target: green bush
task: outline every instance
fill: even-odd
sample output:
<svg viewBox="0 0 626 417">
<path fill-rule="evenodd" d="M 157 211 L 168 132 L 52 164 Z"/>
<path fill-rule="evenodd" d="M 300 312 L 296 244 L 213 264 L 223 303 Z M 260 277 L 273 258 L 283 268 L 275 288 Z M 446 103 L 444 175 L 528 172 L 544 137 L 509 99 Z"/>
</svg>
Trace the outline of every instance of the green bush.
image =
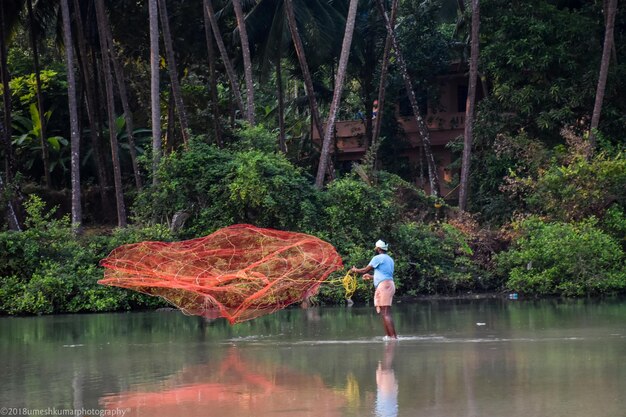
<svg viewBox="0 0 626 417">
<path fill-rule="evenodd" d="M 257 126 L 238 133 L 242 136 L 242 140 L 226 150 L 204 143 L 200 137 L 192 140 L 186 150 L 173 153 L 163 158 L 158 173 L 158 184 L 141 192 L 134 207 L 136 219 L 145 224 L 168 222 L 177 211 L 187 211 L 190 215 L 183 232 L 185 237 L 205 235 L 219 228 L 236 223 L 246 223 L 281 229 L 310 229 L 315 221 L 316 192 L 303 172 L 291 164 L 282 154 L 251 149 L 246 144 L 254 141 L 251 136 L 258 133 L 260 143 L 268 142 L 267 133 Z"/>
<path fill-rule="evenodd" d="M 122 289 L 99 285 L 97 281 L 103 277 L 103 270 L 97 263 L 117 246 L 142 240 L 164 240 L 170 238 L 167 228 L 160 226 L 142 229 L 130 228 L 117 230 L 111 235 L 88 236 L 78 237 L 73 234 L 69 219 L 65 217 L 59 220 L 54 219 L 53 211 L 46 212 L 44 204 L 40 198 L 34 195 L 24 204 L 27 212 L 26 229 L 22 232 L 7 231 L 0 233 L 0 313 L 17 314 L 41 314 L 88 311 L 106 311 L 148 308 L 165 305 L 160 299 Z"/>
<path fill-rule="evenodd" d="M 568 164 L 553 164 L 546 171 L 541 173 L 536 182 L 532 187 L 532 191 L 527 199 L 528 204 L 531 209 L 545 213 L 557 220 L 570 221 L 580 220 L 591 215 L 602 215 L 613 202 L 626 207 L 626 156 L 620 152 L 615 156 L 610 156 L 605 153 L 599 153 L 590 160 L 582 156 L 578 156 Z"/>
<path fill-rule="evenodd" d="M 545 222 L 537 217 L 531 217 L 517 225 L 520 235 L 509 250 L 498 255 L 496 259 L 500 273 L 508 277 L 507 285 L 512 290 L 531 295 L 554 295 L 573 296 L 610 294 L 626 291 L 626 278 L 625 255 L 615 238 L 599 229 L 597 219 L 591 218 L 577 223 Z"/>
<path fill-rule="evenodd" d="M 453 294 L 462 291 L 478 291 L 486 289 L 481 286 L 480 280 L 487 274 L 479 269 L 472 261 L 471 257 L 473 253 L 463 233 L 449 224 L 431 224 L 412 222 L 398 224 L 393 233 L 394 252 L 396 256 L 396 274 L 404 293 L 411 295 L 426 294 Z"/>
</svg>

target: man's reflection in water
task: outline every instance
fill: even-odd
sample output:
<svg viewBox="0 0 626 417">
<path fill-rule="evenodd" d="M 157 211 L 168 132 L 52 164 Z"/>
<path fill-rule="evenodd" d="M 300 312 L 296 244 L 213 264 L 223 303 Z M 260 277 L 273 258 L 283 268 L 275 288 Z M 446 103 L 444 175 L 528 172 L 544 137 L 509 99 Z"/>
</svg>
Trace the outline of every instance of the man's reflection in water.
<svg viewBox="0 0 626 417">
<path fill-rule="evenodd" d="M 376 417 L 384 417 L 397 416 L 398 412 L 398 405 L 397 401 L 398 393 L 398 384 L 392 364 L 394 355 L 394 351 L 397 341 L 390 341 L 385 344 L 385 348 L 383 358 L 378 364 L 376 371 L 377 394 L 375 412 Z"/>
</svg>

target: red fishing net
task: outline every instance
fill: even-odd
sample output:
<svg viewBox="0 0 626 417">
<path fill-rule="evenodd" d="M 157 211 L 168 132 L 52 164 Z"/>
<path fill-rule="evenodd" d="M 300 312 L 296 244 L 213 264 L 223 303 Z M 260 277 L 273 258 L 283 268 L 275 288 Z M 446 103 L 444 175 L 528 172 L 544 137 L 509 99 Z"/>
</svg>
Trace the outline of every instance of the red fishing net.
<svg viewBox="0 0 626 417">
<path fill-rule="evenodd" d="M 98 283 L 130 289 L 151 295 L 162 297 L 185 313 L 210 318 L 224 317 L 232 324 L 252 319 L 278 310 L 316 294 L 321 283 L 334 271 L 342 267 L 342 260 L 332 245 L 317 238 L 306 234 L 259 228 L 249 225 L 234 225 L 215 232 L 207 237 L 172 243 L 156 242 L 144 242 L 122 246 L 114 250 L 100 264 L 106 268 L 104 278 Z"/>
</svg>

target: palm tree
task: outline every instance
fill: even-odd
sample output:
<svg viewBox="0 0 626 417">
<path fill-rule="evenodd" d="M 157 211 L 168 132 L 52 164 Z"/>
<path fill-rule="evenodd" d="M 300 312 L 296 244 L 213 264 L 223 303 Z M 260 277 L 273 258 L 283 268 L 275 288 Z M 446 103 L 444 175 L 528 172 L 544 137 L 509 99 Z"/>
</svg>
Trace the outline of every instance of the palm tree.
<svg viewBox="0 0 626 417">
<path fill-rule="evenodd" d="M 14 209 L 12 201 L 9 199 L 7 199 L 6 206 L 7 214 L 7 218 L 10 230 L 21 231 L 21 228 Z M 0 195 L 3 195 L 5 192 L 5 187 L 3 179 L 0 173 Z"/>
<path fill-rule="evenodd" d="M 35 20 L 33 14 L 32 0 L 26 0 L 28 18 L 30 25 L 31 44 L 33 51 L 33 62 L 35 74 L 37 103 L 39 112 L 40 134 L 40 140 L 42 152 L 42 159 L 44 171 L 44 178 L 46 187 L 50 187 L 51 183 L 49 157 L 49 152 L 46 134 L 46 125 L 45 114 L 42 91 L 41 90 L 41 80 L 39 60 L 39 54 L 37 40 L 37 31 L 34 22 Z"/>
<path fill-rule="evenodd" d="M 109 20 L 105 13 L 103 27 L 105 32 L 107 45 L 108 45 L 109 57 L 112 64 L 116 79 L 121 103 L 124 112 L 125 126 L 128 138 L 131 160 L 136 187 L 139 191 L 142 187 L 142 181 L 138 163 L 137 152 L 134 137 L 134 124 L 129 102 L 125 79 L 123 69 L 116 55 L 114 48 L 114 41 Z"/>
<path fill-rule="evenodd" d="M 239 0 L 232 0 L 233 7 L 234 7 L 242 50 L 243 61 L 244 65 L 244 72 L 247 94 L 247 120 L 251 125 L 255 124 L 254 86 L 252 76 L 252 68 L 248 38 L 244 16 L 241 4 Z"/>
<path fill-rule="evenodd" d="M 598 128 L 606 86 L 611 53 L 614 42 L 614 25 L 617 8 L 617 0 L 608 0 L 606 15 L 605 34 L 604 39 L 603 50 L 594 106 L 590 128 L 589 140 L 594 149 L 596 145 L 596 140 L 594 131 Z"/>
<path fill-rule="evenodd" d="M 92 150 L 96 167 L 96 173 L 98 180 L 101 203 L 106 212 L 110 212 L 110 202 L 107 195 L 108 183 L 107 171 L 103 153 L 101 146 L 101 140 L 99 124 L 99 107 L 96 99 L 95 86 L 96 82 L 95 77 L 91 77 L 91 72 L 89 68 L 89 61 L 88 46 L 84 30 L 81 8 L 78 0 L 73 0 L 74 14 L 76 21 L 77 35 L 76 44 L 77 42 L 78 61 L 83 84 L 84 97 L 86 101 L 86 113 L 90 127 L 89 132 Z"/>
<path fill-rule="evenodd" d="M 222 147 L 222 136 L 220 123 L 219 104 L 217 92 L 216 67 L 216 62 L 213 36 L 211 28 L 211 25 L 206 7 L 203 6 L 203 11 L 205 31 L 205 38 L 207 46 L 209 69 L 209 85 L 211 96 L 211 101 L 210 106 L 213 116 L 212 123 L 215 136 L 216 142 L 219 147 Z"/>
<path fill-rule="evenodd" d="M 319 189 L 323 188 L 324 178 L 330 153 L 330 146 L 334 135 L 335 121 L 338 108 L 340 103 L 352 40 L 354 29 L 358 0 L 350 0 L 350 3 L 347 17 L 344 37 L 335 82 L 335 87 L 332 101 L 325 129 L 315 185 Z"/>
<path fill-rule="evenodd" d="M 151 116 L 152 138 L 152 172 L 153 184 L 156 185 L 158 181 L 157 172 L 161 157 L 161 150 L 162 146 L 161 137 L 160 90 L 159 85 L 160 81 L 159 70 L 159 39 L 158 16 L 158 9 L 157 0 L 149 0 L 149 16 L 150 38 L 150 56 L 151 78 Z"/>
<path fill-rule="evenodd" d="M 430 142 L 430 134 L 424 121 L 421 114 L 404 59 L 400 49 L 394 32 L 391 26 L 389 18 L 381 0 L 377 0 L 378 6 L 384 21 L 388 33 L 391 38 L 392 44 L 396 58 L 405 86 L 406 92 L 408 96 L 421 138 L 424 152 L 427 160 L 431 194 L 435 196 L 439 196 L 440 192 L 439 182 L 436 164 L 434 158 Z"/>
<path fill-rule="evenodd" d="M 159 0 L 158 3 L 162 27 L 164 44 L 166 53 L 172 91 L 176 105 L 177 112 L 182 133 L 183 141 L 186 145 L 188 142 L 188 134 L 189 136 L 187 116 L 184 106 L 180 84 L 178 77 L 174 51 L 169 22 L 169 17 L 166 5 L 166 0 Z M 173 121 L 168 121 L 168 123 L 173 123 Z"/>
<path fill-rule="evenodd" d="M 469 82 L 466 103 L 466 111 L 464 133 L 464 142 L 461 173 L 459 197 L 459 209 L 465 212 L 468 199 L 469 176 L 471 159 L 473 136 L 473 129 L 478 71 L 479 45 L 479 41 L 480 9 L 479 0 L 472 0 L 471 50 L 470 55 Z"/>
<path fill-rule="evenodd" d="M 243 115 L 244 108 L 239 85 L 235 72 L 229 57 L 219 29 L 214 9 L 212 4 L 212 0 L 204 0 L 204 7 L 216 42 L 221 55 L 222 59 L 231 87 L 237 108 Z"/>
<path fill-rule="evenodd" d="M 105 82 L 105 90 L 111 152 L 113 167 L 115 189 L 118 226 L 123 228 L 127 226 L 127 220 L 124 199 L 119 156 L 119 148 L 117 138 L 117 133 L 115 127 L 115 112 L 113 88 L 113 79 L 111 71 L 110 53 L 108 48 L 105 25 L 106 24 L 104 4 L 102 0 L 96 0 L 96 15 L 101 52 L 102 64 L 102 71 Z"/>
<path fill-rule="evenodd" d="M 68 101 L 70 117 L 71 141 L 71 171 L 72 205 L 72 226 L 76 233 L 80 233 L 82 221 L 82 215 L 80 179 L 80 136 L 78 118 L 78 110 L 76 86 L 75 69 L 72 34 L 68 0 L 61 0 L 61 5 L 64 41 L 66 57 L 68 92 Z"/>
<path fill-rule="evenodd" d="M 7 50 L 8 28 L 16 22 L 8 22 L 7 17 L 16 17 L 20 6 L 14 2 L 4 1 L 0 5 L 0 76 L 3 88 L 3 110 L 4 110 L 2 132 L 2 140 L 4 141 L 5 153 L 5 169 L 7 182 L 10 182 L 15 172 L 15 161 L 11 141 L 12 110 L 11 105 L 11 91 L 9 82 L 10 76 L 8 69 L 7 56 Z"/>
<path fill-rule="evenodd" d="M 319 137 L 323 139 L 323 129 L 313 86 L 312 78 L 310 73 L 303 46 L 300 36 L 294 11 L 292 0 L 284 0 L 284 5 L 289 29 L 302 73 L 309 103 L 313 127 L 318 130 Z"/>
<path fill-rule="evenodd" d="M 381 73 L 379 82 L 377 103 L 378 101 L 378 111 L 374 122 L 374 126 L 372 136 L 372 145 L 375 146 L 378 142 L 379 137 L 382 124 L 386 91 L 387 71 L 388 71 L 392 42 L 391 36 L 387 33 L 382 60 Z M 392 0 L 390 23 L 393 27 L 395 24 L 397 9 L 397 4 L 398 0 Z"/>
</svg>

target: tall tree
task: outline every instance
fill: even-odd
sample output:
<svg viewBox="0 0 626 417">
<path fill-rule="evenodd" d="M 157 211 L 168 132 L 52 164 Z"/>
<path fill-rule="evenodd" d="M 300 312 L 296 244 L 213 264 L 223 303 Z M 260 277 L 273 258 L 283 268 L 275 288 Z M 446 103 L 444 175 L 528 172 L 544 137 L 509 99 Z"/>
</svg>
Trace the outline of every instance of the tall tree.
<svg viewBox="0 0 626 417">
<path fill-rule="evenodd" d="M 110 53 L 108 46 L 105 27 L 106 21 L 105 15 L 104 0 L 96 0 L 96 15 L 101 52 L 102 66 L 102 71 L 105 82 L 105 91 L 109 130 L 110 143 L 114 177 L 116 204 L 118 222 L 118 226 L 123 228 L 127 226 L 127 219 L 125 207 L 119 155 L 119 148 L 115 126 L 115 112 L 113 88 L 113 78 L 111 70 Z"/>
<path fill-rule="evenodd" d="M 7 218 L 10 230 L 21 231 L 21 229 L 16 213 L 14 209 L 13 202 L 9 199 L 7 199 L 6 206 L 7 214 Z M 4 195 L 5 191 L 5 186 L 4 182 L 2 178 L 2 173 L 0 173 L 0 195 Z"/>
<path fill-rule="evenodd" d="M 605 31 L 603 50 L 594 106 L 590 128 L 590 133 L 589 137 L 591 145 L 595 148 L 596 144 L 596 140 L 594 131 L 598 128 L 605 93 L 611 54 L 614 42 L 614 25 L 617 8 L 617 0 L 607 0 Z"/>
<path fill-rule="evenodd" d="M 137 150 L 134 138 L 134 124 L 132 112 L 130 107 L 128 93 L 126 87 L 126 83 L 123 69 L 115 51 L 115 45 L 109 20 L 106 14 L 104 16 L 105 23 L 103 26 L 106 33 L 106 40 L 110 57 L 118 87 L 119 97 L 124 113 L 125 127 L 127 134 L 129 146 L 129 152 L 131 157 L 131 161 L 136 187 L 139 191 L 142 187 L 142 183 L 137 154 Z"/>
<path fill-rule="evenodd" d="M 151 79 L 151 117 L 152 139 L 152 172 L 153 184 L 157 184 L 158 180 L 157 175 L 157 170 L 160 163 L 162 150 L 161 129 L 160 96 L 159 37 L 158 14 L 158 9 L 157 0 L 149 0 L 149 18 L 150 40 L 150 57 Z"/>
<path fill-rule="evenodd" d="M 254 90 L 254 85 L 252 75 L 252 67 L 249 44 L 244 15 L 240 0 L 232 0 L 238 26 L 244 66 L 244 72 L 247 94 L 247 120 L 251 125 L 255 125 L 255 113 Z"/>
<path fill-rule="evenodd" d="M 186 111 L 184 105 L 176 64 L 171 32 L 169 22 L 169 17 L 166 5 L 166 0 L 158 0 L 159 12 L 161 19 L 162 31 L 167 61 L 167 65 L 171 84 L 182 134 L 184 144 L 188 144 L 188 123 Z M 173 121 L 168 121 L 168 123 L 173 123 Z"/>
<path fill-rule="evenodd" d="M 464 142 L 461 172 L 459 198 L 459 207 L 462 211 L 466 210 L 468 198 L 470 168 L 471 160 L 473 136 L 473 129 L 478 71 L 479 45 L 480 7 L 479 0 L 472 0 L 471 39 L 471 44 L 469 74 L 468 90 L 466 102 L 466 110 L 464 132 Z"/>
<path fill-rule="evenodd" d="M 30 33 L 31 45 L 33 52 L 33 63 L 35 75 L 37 103 L 39 114 L 39 121 L 40 127 L 39 132 L 42 155 L 42 159 L 44 171 L 44 177 L 46 188 L 51 186 L 50 166 L 49 157 L 49 151 L 46 133 L 46 121 L 41 82 L 38 45 L 37 31 L 34 23 L 35 21 L 33 13 L 32 0 L 27 0 L 26 5 L 27 5 L 28 19 L 30 23 Z"/>
<path fill-rule="evenodd" d="M 89 68 L 90 61 L 80 5 L 79 0 L 73 0 L 74 12 L 76 22 L 77 44 L 77 58 L 84 88 L 83 89 L 86 102 L 86 113 L 90 127 L 89 132 L 94 161 L 96 166 L 96 174 L 98 179 L 100 199 L 105 212 L 109 213 L 111 205 L 107 193 L 109 181 L 108 181 L 106 165 L 101 144 L 101 134 L 100 125 L 99 108 L 96 97 L 96 86 L 97 82 L 96 77 L 93 77 Z"/>
<path fill-rule="evenodd" d="M 276 75 L 277 95 L 278 116 L 279 132 L 279 148 L 283 153 L 287 153 L 286 138 L 285 119 L 284 115 L 285 113 L 284 96 L 284 92 L 282 70 L 282 60 L 279 53 L 279 55 L 276 60 L 276 70 L 275 77 Z"/>
<path fill-rule="evenodd" d="M 209 85 L 211 97 L 210 107 L 213 116 L 212 123 L 216 141 L 218 146 L 222 148 L 222 135 L 220 123 L 219 106 L 219 102 L 217 92 L 216 65 L 216 61 L 214 43 L 214 37 L 212 33 L 211 25 L 206 7 L 203 6 L 203 11 L 205 31 L 205 38 L 207 46 L 209 69 Z"/>
<path fill-rule="evenodd" d="M 315 184 L 318 189 L 322 189 L 324 182 L 324 178 L 330 154 L 330 147 L 334 136 L 335 120 L 341 99 L 343 87 L 353 36 L 358 0 L 350 0 L 345 30 L 335 83 L 333 98 L 329 111 L 329 115 L 326 123 L 323 140 L 322 147 Z"/>
<path fill-rule="evenodd" d="M 430 142 L 430 135 L 427 127 L 421 115 L 420 109 L 417 100 L 407 68 L 393 29 L 386 11 L 381 0 L 376 0 L 388 33 L 391 38 L 392 44 L 398 65 L 404 82 L 407 95 L 411 104 L 412 111 L 415 118 L 422 143 L 422 145 L 427 161 L 431 195 L 439 196 L 440 192 L 438 173 Z"/>
<path fill-rule="evenodd" d="M 204 0 L 204 5 L 216 43 L 218 47 L 231 86 L 232 94 L 235 100 L 236 105 L 241 114 L 245 113 L 239 85 L 235 72 L 227 52 L 217 21 L 214 9 L 212 4 L 212 0 Z"/>
<path fill-rule="evenodd" d="M 378 109 L 374 123 L 372 138 L 372 145 L 375 145 L 378 141 L 380 134 L 382 123 L 382 118 L 384 113 L 384 109 L 386 90 L 387 74 L 389 65 L 389 61 L 391 53 L 392 40 L 390 35 L 387 33 L 384 47 L 378 91 L 378 96 L 377 100 L 378 104 Z M 398 0 L 392 0 L 390 21 L 392 28 L 395 24 L 397 9 L 397 4 Z"/>
<path fill-rule="evenodd" d="M 72 205 L 72 227 L 78 233 L 82 227 L 82 204 L 80 174 L 80 137 L 78 117 L 78 106 L 73 45 L 71 24 L 68 0 L 61 0 L 61 5 L 64 41 L 66 56 L 68 95 L 68 101 L 70 117 L 71 141 L 71 171 Z"/>
<path fill-rule="evenodd" d="M 312 125 L 312 129 L 317 129 L 320 138 L 323 138 L 324 132 L 320 116 L 312 80 L 301 38 L 299 33 L 292 0 L 284 0 L 284 5 L 289 29 L 303 77 L 311 114 Z"/>
<path fill-rule="evenodd" d="M 2 2 L 0 5 L 0 76 L 3 88 L 3 102 L 2 139 L 4 143 L 5 153 L 5 170 L 7 182 L 10 182 L 15 172 L 15 162 L 13 152 L 11 139 L 12 133 L 11 127 L 12 123 L 11 92 L 9 81 L 10 81 L 10 76 L 8 68 L 7 51 L 7 8 L 12 5 L 8 2 Z"/>
<path fill-rule="evenodd" d="M 7 59 L 6 33 L 7 23 L 7 12 L 6 8 L 11 8 L 9 2 L 4 1 L 0 3 L 0 76 L 3 88 L 3 111 L 4 109 L 3 121 L 0 125 L 1 135 L 5 150 L 5 165 L 4 170 L 0 170 L 0 193 L 4 194 L 5 190 L 5 184 L 2 178 L 3 173 L 6 176 L 8 184 L 12 179 L 14 168 L 14 161 L 11 140 L 11 98 L 9 82 L 9 75 Z M 11 230 L 20 231 L 21 227 L 12 201 L 8 198 L 6 204 L 8 225 Z"/>
</svg>

